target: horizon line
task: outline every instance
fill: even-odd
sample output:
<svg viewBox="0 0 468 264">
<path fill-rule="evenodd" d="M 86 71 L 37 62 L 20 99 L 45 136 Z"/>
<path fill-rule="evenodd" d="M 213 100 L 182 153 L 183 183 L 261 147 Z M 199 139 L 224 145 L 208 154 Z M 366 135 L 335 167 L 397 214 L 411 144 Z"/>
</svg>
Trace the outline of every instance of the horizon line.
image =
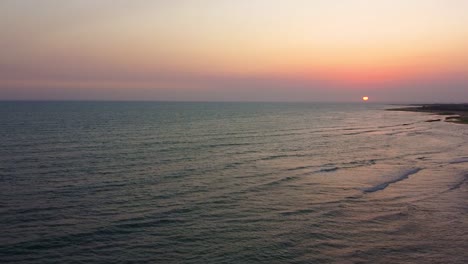
<svg viewBox="0 0 468 264">
<path fill-rule="evenodd" d="M 421 102 L 409 102 L 387 101 L 373 101 L 369 102 L 357 101 L 269 101 L 257 100 L 249 101 L 227 100 L 130 100 L 95 99 L 0 99 L 0 103 L 9 102 L 36 102 L 40 103 L 51 102 L 94 102 L 113 103 L 111 102 L 120 103 L 187 103 L 301 103 L 308 104 L 306 103 L 323 104 L 374 104 L 407 105 L 432 104 L 468 104 L 468 102 Z"/>
</svg>

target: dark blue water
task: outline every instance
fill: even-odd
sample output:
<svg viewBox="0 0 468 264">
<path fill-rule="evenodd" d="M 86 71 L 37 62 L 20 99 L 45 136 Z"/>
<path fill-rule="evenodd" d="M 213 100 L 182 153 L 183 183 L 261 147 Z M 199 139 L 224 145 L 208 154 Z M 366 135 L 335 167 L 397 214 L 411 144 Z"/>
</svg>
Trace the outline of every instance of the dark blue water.
<svg viewBox="0 0 468 264">
<path fill-rule="evenodd" d="M 208 103 L 103 102 L 0 102 L 0 263 L 342 263 L 468 263 L 468 231 L 468 126 L 440 122 L 426 123 L 431 116 L 419 113 L 384 111 L 385 105 L 355 104 Z"/>
</svg>

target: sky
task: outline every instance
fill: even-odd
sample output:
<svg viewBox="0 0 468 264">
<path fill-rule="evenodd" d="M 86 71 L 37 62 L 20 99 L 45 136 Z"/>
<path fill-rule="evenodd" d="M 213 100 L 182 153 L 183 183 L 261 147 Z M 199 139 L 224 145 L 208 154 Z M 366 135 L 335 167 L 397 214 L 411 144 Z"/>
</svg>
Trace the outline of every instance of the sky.
<svg viewBox="0 0 468 264">
<path fill-rule="evenodd" d="M 40 0 L 1 0 L 0 8 L 0 100 L 151 100 L 174 101 L 278 101 L 347 102 L 358 101 L 365 95 L 375 102 L 468 102 L 468 0 L 207 0 L 177 0 L 171 1 L 145 0 Z"/>
</svg>

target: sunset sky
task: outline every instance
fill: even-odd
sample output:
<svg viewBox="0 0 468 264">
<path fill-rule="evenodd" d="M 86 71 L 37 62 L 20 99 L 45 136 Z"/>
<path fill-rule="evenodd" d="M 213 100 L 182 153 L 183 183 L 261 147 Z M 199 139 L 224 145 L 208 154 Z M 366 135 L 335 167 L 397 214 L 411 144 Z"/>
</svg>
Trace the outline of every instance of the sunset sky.
<svg viewBox="0 0 468 264">
<path fill-rule="evenodd" d="M 208 0 L 145 1 L 141 0 L 40 0 L 1 0 L 0 8 L 0 100 L 165 100 L 188 101 L 359 101 L 365 94 L 377 102 L 468 102 L 468 0 Z"/>
</svg>

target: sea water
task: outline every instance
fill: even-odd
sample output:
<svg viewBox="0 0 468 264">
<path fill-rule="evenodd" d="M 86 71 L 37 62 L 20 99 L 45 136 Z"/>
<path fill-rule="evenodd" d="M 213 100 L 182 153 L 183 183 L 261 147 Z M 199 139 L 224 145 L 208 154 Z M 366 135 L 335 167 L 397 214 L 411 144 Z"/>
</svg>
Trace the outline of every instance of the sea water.
<svg viewBox="0 0 468 264">
<path fill-rule="evenodd" d="M 424 122 L 433 118 L 431 114 L 385 111 L 386 105 L 368 104 L 264 103 L 90 102 L 1 102 L 0 110 L 0 263 L 330 263 L 468 263 L 468 126 L 444 122 Z"/>
</svg>

